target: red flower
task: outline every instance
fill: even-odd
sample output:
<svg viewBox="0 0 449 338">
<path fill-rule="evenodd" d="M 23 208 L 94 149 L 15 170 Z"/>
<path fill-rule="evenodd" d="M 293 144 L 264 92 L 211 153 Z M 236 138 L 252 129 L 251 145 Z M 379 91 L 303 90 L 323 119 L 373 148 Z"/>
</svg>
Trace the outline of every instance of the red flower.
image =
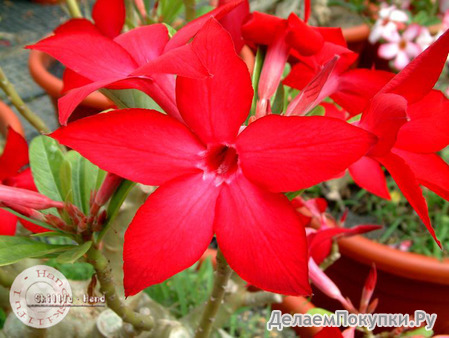
<svg viewBox="0 0 449 338">
<path fill-rule="evenodd" d="M 376 146 L 371 149 L 369 153 L 350 166 L 349 171 L 355 182 L 360 186 L 381 197 L 390 199 L 381 165 L 385 167 L 396 182 L 399 188 L 417 213 L 431 234 L 439 245 L 428 214 L 427 205 L 419 185 L 423 184 L 444 198 L 449 200 L 449 191 L 447 187 L 449 182 L 449 167 L 435 152 L 447 146 L 449 139 L 444 131 L 439 129 L 449 125 L 449 120 L 445 114 L 448 104 L 442 94 L 432 90 L 445 63 L 449 48 L 449 32 L 447 32 L 422 53 L 397 75 L 386 84 L 372 100 L 368 108 L 363 114 L 358 126 L 374 134 L 379 138 Z"/>
<path fill-rule="evenodd" d="M 0 157 L 0 188 L 4 185 L 33 191 L 37 193 L 37 189 L 35 185 L 29 168 L 23 169 L 29 162 L 28 155 L 28 147 L 25 139 L 10 127 L 9 126 L 5 149 Z M 0 209 L 0 235 L 14 235 L 16 230 L 17 217 L 4 209 Z M 43 232 L 48 230 L 25 220 L 19 221 L 29 230 L 33 232 Z"/>
<path fill-rule="evenodd" d="M 228 263 L 241 277 L 259 288 L 285 294 L 308 294 L 307 251 L 305 232 L 293 207 L 281 192 L 292 191 L 311 186 L 340 172 L 366 152 L 374 141 L 371 134 L 338 120 L 321 117 L 284 117 L 272 115 L 257 120 L 239 134 L 239 130 L 250 109 L 253 93 L 248 68 L 235 52 L 230 35 L 212 18 L 193 40 L 192 47 L 203 61 L 211 76 L 206 79 L 177 78 L 177 105 L 187 126 L 172 118 L 154 111 L 139 109 L 120 110 L 77 121 L 54 132 L 52 137 L 76 150 L 105 170 L 144 184 L 161 186 L 147 200 L 137 213 L 125 234 L 124 257 L 125 287 L 127 295 L 132 295 L 153 284 L 161 282 L 196 262 L 207 248 L 214 234 Z"/>
<path fill-rule="evenodd" d="M 239 0 L 222 6 L 207 14 L 191 22 L 170 39 L 165 25 L 159 24 L 139 27 L 116 37 L 112 40 L 104 35 L 96 26 L 87 20 L 72 20 L 64 24 L 54 31 L 54 35 L 26 48 L 41 50 L 49 54 L 82 77 L 74 76 L 70 73 L 66 74 L 75 85 L 80 87 L 73 89 L 58 102 L 60 124 L 64 125 L 78 104 L 90 93 L 100 88 L 121 89 L 132 88 L 141 90 L 153 98 L 165 112 L 177 119 L 181 119 L 175 100 L 175 78 L 169 73 L 190 77 L 204 77 L 208 75 L 201 62 L 192 50 L 190 44 L 186 44 L 197 32 L 210 16 L 221 18 L 243 1 Z"/>
</svg>

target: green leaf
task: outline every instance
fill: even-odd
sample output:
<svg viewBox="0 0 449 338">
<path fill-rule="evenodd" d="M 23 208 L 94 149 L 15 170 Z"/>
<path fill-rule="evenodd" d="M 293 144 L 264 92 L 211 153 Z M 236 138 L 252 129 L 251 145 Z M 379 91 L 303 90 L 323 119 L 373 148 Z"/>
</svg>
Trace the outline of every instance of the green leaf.
<svg viewBox="0 0 449 338">
<path fill-rule="evenodd" d="M 290 200 L 291 200 L 300 195 L 304 190 L 303 188 L 302 190 L 300 190 L 293 192 L 289 192 L 285 193 L 285 196 Z"/>
<path fill-rule="evenodd" d="M 402 334 L 403 337 L 433 337 L 434 333 L 434 331 L 432 330 L 426 330 L 426 328 L 424 327 L 422 327 L 415 330 L 409 331 Z"/>
<path fill-rule="evenodd" d="M 121 206 L 131 190 L 135 185 L 137 183 L 127 180 L 123 180 L 119 187 L 117 189 L 115 193 L 112 197 L 109 203 L 107 211 L 107 219 L 106 223 L 100 233 L 98 237 L 98 242 L 100 242 L 102 238 L 109 228 L 115 219 L 119 212 Z"/>
<path fill-rule="evenodd" d="M 255 114 L 256 109 L 256 105 L 258 98 L 257 92 L 258 88 L 258 85 L 263 64 L 264 63 L 265 53 L 262 49 L 259 48 L 256 54 L 254 67 L 252 77 L 252 85 L 254 90 L 254 94 L 252 104 L 251 111 L 249 116 L 251 116 Z"/>
<path fill-rule="evenodd" d="M 284 96 L 285 94 L 284 87 L 281 82 L 278 87 L 274 96 L 273 103 L 271 109 L 273 114 L 280 114 L 283 112 L 284 104 Z"/>
<path fill-rule="evenodd" d="M 110 90 L 102 89 L 101 92 L 103 93 L 115 103 L 118 107 L 123 109 L 128 108 L 137 108 L 152 109 L 157 110 L 162 112 L 163 111 L 157 103 L 153 99 L 143 92 L 136 89 Z"/>
<path fill-rule="evenodd" d="M 56 230 L 55 228 L 47 224 L 34 219 L 32 219 L 21 214 L 13 210 L 8 208 L 3 208 L 6 210 L 12 213 L 18 217 L 22 219 L 26 220 L 32 223 L 40 226 L 47 229 L 52 230 Z M 47 209 L 45 210 L 49 210 L 51 209 Z"/>
<path fill-rule="evenodd" d="M 30 153 L 30 166 L 36 186 L 40 193 L 56 201 L 64 201 L 64 196 L 62 186 L 60 180 L 61 166 L 64 160 L 64 156 L 58 143 L 52 138 L 45 136 L 38 136 L 31 142 L 29 151 Z"/>
<path fill-rule="evenodd" d="M 64 201 L 67 202 L 73 203 L 72 184 L 71 175 L 72 177 L 71 163 L 66 159 L 64 159 L 61 165 L 60 170 L 60 181 L 62 193 L 63 198 L 64 196 Z"/>
<path fill-rule="evenodd" d="M 324 116 L 325 114 L 325 108 L 323 106 L 319 105 L 314 108 L 308 113 L 305 115 L 310 116 Z"/>
<path fill-rule="evenodd" d="M 66 158 L 71 164 L 72 171 L 71 173 L 73 201 L 75 205 L 81 209 L 86 216 L 90 210 L 90 203 L 91 195 L 94 190 L 97 190 L 103 181 L 106 173 L 90 162 L 75 151 L 71 151 L 66 154 Z"/>
<path fill-rule="evenodd" d="M 177 30 L 175 28 L 168 24 L 164 22 L 162 24 L 166 26 L 168 31 L 169 35 L 170 38 L 177 33 Z"/>
<path fill-rule="evenodd" d="M 325 309 L 316 307 L 314 308 L 312 308 L 307 311 L 307 314 L 313 315 L 317 314 L 322 315 L 326 315 L 330 316 L 334 314 L 333 313 Z"/>
<path fill-rule="evenodd" d="M 164 22 L 166 22 L 170 23 L 178 17 L 183 9 L 184 8 L 182 0 L 161 0 L 159 3 L 159 15 L 162 16 Z"/>
<path fill-rule="evenodd" d="M 0 236 L 0 266 L 12 264 L 26 258 L 33 258 L 47 256 L 47 255 L 64 251 L 71 249 L 74 246 L 60 245 L 53 245 L 38 241 L 36 241 L 26 237 L 14 236 Z"/>
<path fill-rule="evenodd" d="M 88 251 L 92 245 L 92 241 L 88 241 L 71 249 L 66 251 L 61 254 L 56 258 L 56 262 L 61 263 L 74 263 Z"/>
</svg>

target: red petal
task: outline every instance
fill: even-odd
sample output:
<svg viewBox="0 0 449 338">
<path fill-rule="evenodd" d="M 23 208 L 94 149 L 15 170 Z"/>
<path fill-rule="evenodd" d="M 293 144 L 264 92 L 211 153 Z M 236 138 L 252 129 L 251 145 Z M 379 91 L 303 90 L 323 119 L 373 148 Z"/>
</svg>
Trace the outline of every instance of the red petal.
<svg viewBox="0 0 449 338">
<path fill-rule="evenodd" d="M 343 338 L 343 336 L 338 327 L 323 327 L 318 333 L 314 335 L 314 338 Z"/>
<path fill-rule="evenodd" d="M 439 78 L 446 61 L 449 50 L 449 31 L 446 31 L 441 37 L 411 62 L 382 89 L 383 92 L 394 93 L 402 96 L 407 99 L 409 103 L 416 102 L 427 94 L 433 87 Z"/>
<path fill-rule="evenodd" d="M 139 210 L 125 233 L 124 252 L 124 283 L 126 296 L 134 295 L 148 286 L 162 282 L 173 275 L 187 268 L 196 262 L 208 247 L 213 236 L 213 224 L 215 213 L 215 205 L 219 190 L 214 184 L 213 179 L 204 180 L 202 174 L 196 174 L 182 177 L 171 181 L 156 190 Z"/>
<path fill-rule="evenodd" d="M 288 29 L 289 29 L 286 40 L 292 48 L 296 49 L 300 54 L 305 55 L 311 55 L 316 53 L 320 51 L 323 46 L 324 40 L 321 34 L 317 31 L 305 23 L 295 14 L 292 12 L 288 18 Z"/>
<path fill-rule="evenodd" d="M 406 112 L 407 106 L 407 101 L 401 96 L 394 94 L 386 94 L 380 93 L 374 97 L 365 113 L 363 113 L 358 126 L 372 133 L 378 137 L 378 141 L 375 147 L 368 153 L 373 156 L 381 156 L 390 151 L 396 141 L 396 139 L 399 129 L 407 120 L 407 116 Z"/>
<path fill-rule="evenodd" d="M 363 111 L 368 104 L 370 99 L 395 75 L 389 72 L 367 69 L 353 69 L 343 73 L 339 78 L 338 89 L 335 93 L 332 93 L 332 99 L 338 104 L 347 110 L 353 116 L 358 114 Z"/>
<path fill-rule="evenodd" d="M 256 44 L 268 45 L 273 42 L 277 33 L 282 29 L 286 29 L 286 20 L 279 18 L 275 16 L 255 11 L 251 15 L 247 21 L 242 27 L 242 34 L 246 41 L 247 40 L 253 42 Z"/>
<path fill-rule="evenodd" d="M 11 176 L 13 176 L 17 174 L 19 170 L 29 162 L 28 153 L 28 146 L 26 140 L 19 134 L 10 127 L 8 127 L 8 132 L 5 147 L 0 157 L 0 182 Z"/>
<path fill-rule="evenodd" d="M 447 114 L 449 107 L 449 100 L 439 91 L 433 90 L 424 98 L 408 107 L 407 113 L 411 120 L 409 121 L 400 129 L 395 147 L 414 152 L 430 153 L 442 150 L 449 144 L 449 114 Z"/>
<path fill-rule="evenodd" d="M 159 73 L 178 74 L 176 75 L 192 78 L 199 78 L 203 79 L 207 76 L 209 76 L 209 72 L 202 63 L 202 61 L 198 56 L 191 44 L 170 50 L 157 58 L 147 63 L 131 74 L 134 76 L 141 76 L 139 75 L 150 76 L 155 73 Z"/>
<path fill-rule="evenodd" d="M 125 76 L 133 71 L 137 66 L 135 62 L 128 52 L 118 44 L 99 33 L 82 31 L 65 32 L 55 35 L 42 40 L 35 45 L 27 46 L 26 48 L 39 50 L 49 54 L 53 57 L 61 62 L 67 67 L 87 78 L 94 81 L 108 78 Z"/>
<path fill-rule="evenodd" d="M 160 56 L 169 40 L 168 30 L 164 24 L 154 24 L 136 28 L 118 36 L 113 40 L 130 53 L 138 65 L 142 66 Z"/>
<path fill-rule="evenodd" d="M 97 0 L 93 7 L 92 12 L 92 17 L 95 23 L 99 30 L 106 36 L 110 38 L 113 38 L 120 34 L 121 31 L 125 22 L 125 7 L 124 0 Z"/>
<path fill-rule="evenodd" d="M 57 27 L 54 31 L 54 34 L 63 34 L 68 33 L 70 34 L 84 32 L 96 34 L 100 33 L 97 27 L 90 21 L 86 19 L 80 18 L 74 18 L 76 19 L 71 19 Z"/>
<path fill-rule="evenodd" d="M 378 159 L 385 167 L 389 172 L 406 198 L 419 216 L 430 233 L 440 247 L 441 249 L 441 244 L 437 238 L 433 229 L 429 218 L 426 200 L 424 198 L 418 182 L 414 174 L 411 169 L 401 157 L 390 152 L 388 155 Z"/>
<path fill-rule="evenodd" d="M 245 43 L 242 37 L 242 24 L 249 14 L 249 2 L 245 0 L 221 19 L 219 21 L 222 25 L 231 35 L 237 52 L 240 52 Z M 219 6 L 223 6 L 233 1 L 229 0 L 219 0 Z"/>
<path fill-rule="evenodd" d="M 367 156 L 363 156 L 349 167 L 349 171 L 352 177 L 357 185 L 380 197 L 385 199 L 390 200 L 390 195 L 388 189 L 387 184 L 384 173 L 379 163 Z"/>
<path fill-rule="evenodd" d="M 64 96 L 58 100 L 58 107 L 59 121 L 61 125 L 66 125 L 69 119 L 73 112 L 76 108 L 88 95 L 97 90 L 105 87 L 115 82 L 120 81 L 120 78 L 110 79 L 110 78 L 105 80 L 93 82 L 78 88 L 76 88 L 70 91 Z"/>
<path fill-rule="evenodd" d="M 236 53 L 230 36 L 217 21 L 211 19 L 196 36 L 193 42 L 193 48 L 211 75 L 209 78 L 200 80 L 181 77 L 177 78 L 176 94 L 179 109 L 183 118 L 196 134 L 205 142 L 229 143 L 233 142 L 241 125 L 245 120 L 250 110 L 253 93 L 250 76 L 246 65 Z"/>
<path fill-rule="evenodd" d="M 324 87 L 329 80 L 332 73 L 339 59 L 339 55 L 337 55 L 325 64 L 321 70 L 314 77 L 310 82 L 291 102 L 287 108 L 286 114 L 287 116 L 294 115 L 300 116 L 306 114 L 314 108 L 319 102 L 322 98 L 323 95 L 320 95 Z"/>
<path fill-rule="evenodd" d="M 321 34 L 326 42 L 329 42 L 346 48 L 347 44 L 345 39 L 343 35 L 342 29 L 338 27 L 312 27 Z"/>
<path fill-rule="evenodd" d="M 38 191 L 35 185 L 31 170 L 32 169 L 28 168 L 13 176 L 9 177 L 3 181 L 4 184 L 9 186 L 21 188 L 38 192 Z"/>
<path fill-rule="evenodd" d="M 167 116 L 155 111 L 143 109 L 126 109 L 101 114 L 76 121 L 55 131 L 51 136 L 63 144 L 74 149 L 100 167 L 119 176 L 148 185 L 160 185 L 169 180 L 184 174 L 199 172 L 196 167 L 201 158 L 200 153 L 205 148 L 190 132 L 185 125 Z"/>
<path fill-rule="evenodd" d="M 243 175 L 239 175 L 228 185 L 224 185 L 217 202 L 215 228 L 218 244 L 231 268 L 241 277 L 253 285 L 262 289 L 273 292 L 292 295 L 305 295 L 311 292 L 308 280 L 307 260 L 308 260 L 305 232 L 298 219 L 295 211 L 285 196 L 267 192 L 248 181 Z"/>
<path fill-rule="evenodd" d="M 179 47 L 186 44 L 189 40 L 197 34 L 200 30 L 211 18 L 215 18 L 217 20 L 221 20 L 221 19 L 244 1 L 247 0 L 236 0 L 230 2 L 211 11 L 206 14 L 201 16 L 194 20 L 190 22 L 176 33 L 170 40 L 165 49 L 167 51 L 174 48 Z"/>
<path fill-rule="evenodd" d="M 436 193 L 446 200 L 449 200 L 449 167 L 447 163 L 436 154 L 421 154 L 395 149 L 392 151 L 400 156 L 407 164 L 411 169 L 420 183 Z"/>
<path fill-rule="evenodd" d="M 324 117 L 303 117 L 293 116 L 289 117 L 270 115 L 257 120 L 246 128 L 239 137 L 237 141 L 237 148 L 242 169 L 248 178 L 266 187 L 270 190 L 283 192 L 294 191 L 312 186 L 318 183 L 331 178 L 338 174 L 366 153 L 376 140 L 371 134 L 340 120 Z"/>
<path fill-rule="evenodd" d="M 62 93 L 66 93 L 70 90 L 84 86 L 89 84 L 93 82 L 92 81 L 88 79 L 68 68 L 67 67 L 64 71 L 63 76 L 63 88 Z"/>
<path fill-rule="evenodd" d="M 1 208 L 0 209 L 0 235 L 13 236 L 14 236 L 16 231 L 17 217 L 13 214 Z"/>
<path fill-rule="evenodd" d="M 307 23 L 311 14 L 311 0 L 305 0 L 304 3 L 304 22 Z"/>
<path fill-rule="evenodd" d="M 49 229 L 47 229 L 33 223 L 25 220 L 23 219 L 18 219 L 21 224 L 28 230 L 34 233 L 40 233 L 52 231 Z"/>
</svg>

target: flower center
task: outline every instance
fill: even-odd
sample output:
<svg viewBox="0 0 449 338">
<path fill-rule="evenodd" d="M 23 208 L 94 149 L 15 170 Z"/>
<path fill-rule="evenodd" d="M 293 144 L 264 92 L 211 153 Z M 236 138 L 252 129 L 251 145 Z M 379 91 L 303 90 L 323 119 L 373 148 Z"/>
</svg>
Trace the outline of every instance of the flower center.
<svg viewBox="0 0 449 338">
<path fill-rule="evenodd" d="M 237 171 L 238 167 L 238 155 L 235 148 L 231 146 L 225 145 L 215 145 L 213 146 L 209 146 L 205 154 L 205 166 L 204 170 L 208 173 L 212 173 L 219 177 L 223 178 L 225 180 L 231 176 Z"/>
<path fill-rule="evenodd" d="M 403 39 L 402 39 L 399 44 L 399 48 L 402 50 L 404 50 L 407 46 L 407 41 Z"/>
</svg>

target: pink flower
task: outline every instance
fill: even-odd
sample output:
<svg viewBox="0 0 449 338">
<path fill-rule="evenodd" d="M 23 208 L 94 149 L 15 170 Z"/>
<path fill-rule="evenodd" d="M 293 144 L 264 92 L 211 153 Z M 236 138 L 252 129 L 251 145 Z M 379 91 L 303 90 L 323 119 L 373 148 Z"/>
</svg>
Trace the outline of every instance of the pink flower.
<svg viewBox="0 0 449 338">
<path fill-rule="evenodd" d="M 151 110 L 137 109 L 119 110 L 79 120 L 54 132 L 52 137 L 76 150 L 107 171 L 144 184 L 160 186 L 140 208 L 125 234 L 124 255 L 124 284 L 127 295 L 133 295 L 150 285 L 161 282 L 195 263 L 203 254 L 215 233 L 220 248 L 230 266 L 244 279 L 256 287 L 275 292 L 295 295 L 309 293 L 307 265 L 308 256 L 305 232 L 294 208 L 282 192 L 293 191 L 314 185 L 335 175 L 368 151 L 374 140 L 371 134 L 338 120 L 322 117 L 286 117 L 274 115 L 262 117 L 239 133 L 239 129 L 247 117 L 252 103 L 253 91 L 247 67 L 236 53 L 230 36 L 215 19 L 210 19 L 193 40 L 192 47 L 201 59 L 211 75 L 208 79 L 194 79 L 177 76 L 176 99 L 184 124 L 171 117 Z"/>
<path fill-rule="evenodd" d="M 407 14 L 403 11 L 398 9 L 394 6 L 382 8 L 379 12 L 379 18 L 376 22 L 372 29 L 369 37 L 369 41 L 373 44 L 383 38 L 387 39 L 390 35 L 397 31 L 399 23 L 406 23 L 409 19 Z"/>
<path fill-rule="evenodd" d="M 401 70 L 406 67 L 409 62 L 414 58 L 419 55 L 422 50 L 420 46 L 413 41 L 418 35 L 420 31 L 420 26 L 416 24 L 411 24 L 405 31 L 401 36 L 397 31 L 393 32 L 388 36 L 383 37 L 389 42 L 381 45 L 378 52 L 379 56 L 385 59 L 394 59 L 394 67 L 399 70 Z"/>
</svg>

